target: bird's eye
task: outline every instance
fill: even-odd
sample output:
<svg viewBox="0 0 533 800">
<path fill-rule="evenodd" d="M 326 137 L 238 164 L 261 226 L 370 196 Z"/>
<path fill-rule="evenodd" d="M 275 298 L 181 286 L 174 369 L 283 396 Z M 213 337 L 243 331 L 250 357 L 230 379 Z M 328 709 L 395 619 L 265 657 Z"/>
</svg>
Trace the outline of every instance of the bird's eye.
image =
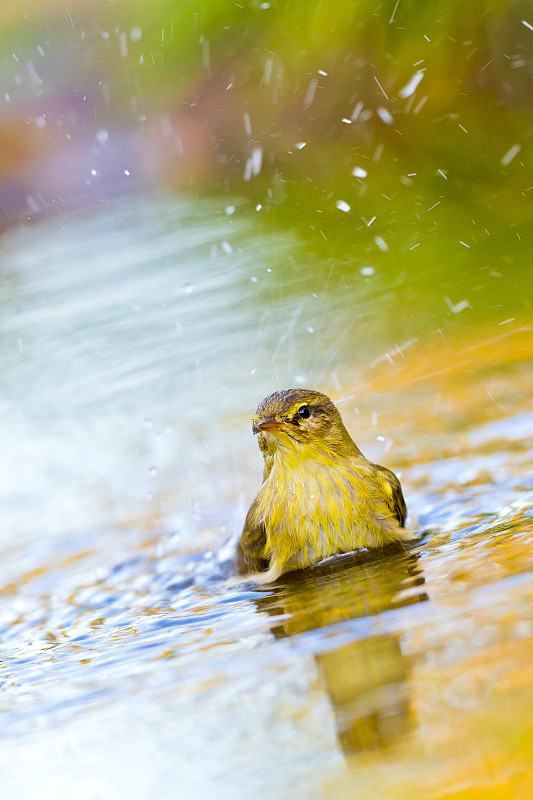
<svg viewBox="0 0 533 800">
<path fill-rule="evenodd" d="M 298 413 L 299 417 L 305 419 L 309 418 L 310 414 L 310 409 L 308 405 L 303 405 L 299 408 Z"/>
</svg>

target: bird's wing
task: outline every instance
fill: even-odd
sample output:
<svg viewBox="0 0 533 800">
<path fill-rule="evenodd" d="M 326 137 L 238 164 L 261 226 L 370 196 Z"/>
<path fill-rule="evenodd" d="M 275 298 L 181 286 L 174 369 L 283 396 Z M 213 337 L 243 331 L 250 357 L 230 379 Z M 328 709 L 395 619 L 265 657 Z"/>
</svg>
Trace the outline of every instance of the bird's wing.
<svg viewBox="0 0 533 800">
<path fill-rule="evenodd" d="M 256 514 L 257 502 L 254 501 L 249 510 L 245 522 L 243 531 L 237 547 L 237 565 L 239 573 L 244 574 L 252 572 L 262 572 L 268 568 L 268 562 L 265 556 L 266 534 L 265 523 L 257 521 Z"/>
<path fill-rule="evenodd" d="M 407 512 L 407 507 L 404 499 L 400 482 L 394 473 L 388 469 L 379 465 L 375 465 L 384 488 L 386 494 L 389 507 L 396 518 L 400 526 L 404 528 Z"/>
</svg>

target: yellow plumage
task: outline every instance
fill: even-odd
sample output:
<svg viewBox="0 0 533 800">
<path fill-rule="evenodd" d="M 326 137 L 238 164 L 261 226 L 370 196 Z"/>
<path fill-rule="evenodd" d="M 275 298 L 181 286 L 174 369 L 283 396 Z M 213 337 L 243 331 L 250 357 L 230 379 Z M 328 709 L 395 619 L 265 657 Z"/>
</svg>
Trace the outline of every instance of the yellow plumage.
<svg viewBox="0 0 533 800">
<path fill-rule="evenodd" d="M 265 462 L 263 484 L 248 513 L 237 551 L 237 564 L 240 573 L 255 573 L 254 580 L 263 583 L 273 581 L 285 572 L 310 566 L 331 555 L 369 547 L 377 547 L 415 537 L 404 528 L 406 509 L 399 481 L 392 472 L 367 460 L 361 453 L 347 432 L 337 409 L 327 396 L 311 390 L 292 389 L 270 395 L 258 407 L 253 424 Z"/>
</svg>

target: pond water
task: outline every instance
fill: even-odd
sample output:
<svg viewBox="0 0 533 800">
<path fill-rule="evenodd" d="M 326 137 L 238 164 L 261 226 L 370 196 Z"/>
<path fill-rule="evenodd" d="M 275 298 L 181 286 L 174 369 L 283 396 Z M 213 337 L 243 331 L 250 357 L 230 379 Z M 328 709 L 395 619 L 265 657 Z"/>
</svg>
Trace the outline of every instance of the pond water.
<svg viewBox="0 0 533 800">
<path fill-rule="evenodd" d="M 359 263 L 339 239 L 335 259 L 244 201 L 145 194 L 109 202 L 91 214 L 61 216 L 4 234 L 0 243 L 2 294 L 0 331 L 2 518 L 0 537 L 1 734 L 0 776 L 4 796 L 54 798 L 75 792 L 77 798 L 288 797 L 325 798 L 528 797 L 533 777 L 532 678 L 533 648 L 533 332 L 524 297 L 523 251 L 506 252 L 506 271 L 480 261 L 495 274 L 482 285 L 466 268 L 447 278 L 448 239 L 434 243 L 431 264 L 406 275 L 409 243 L 388 270 L 380 269 L 380 252 Z M 364 454 L 400 474 L 411 514 L 425 535 L 409 551 L 352 554 L 260 589 L 228 581 L 232 545 L 259 483 L 263 465 L 249 423 L 258 401 L 274 390 L 298 384 L 330 393 Z"/>
</svg>

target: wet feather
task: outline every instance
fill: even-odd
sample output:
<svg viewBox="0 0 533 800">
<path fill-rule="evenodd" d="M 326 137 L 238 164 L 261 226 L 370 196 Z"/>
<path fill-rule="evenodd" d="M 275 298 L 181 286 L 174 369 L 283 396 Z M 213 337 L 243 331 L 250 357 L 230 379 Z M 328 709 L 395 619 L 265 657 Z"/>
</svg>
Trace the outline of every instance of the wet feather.
<svg viewBox="0 0 533 800">
<path fill-rule="evenodd" d="M 364 457 L 347 432 L 337 408 L 327 396 L 313 390 L 292 389 L 270 395 L 258 407 L 253 424 L 265 462 L 262 487 L 249 509 L 237 551 L 237 563 L 240 574 L 253 573 L 256 581 L 270 582 L 286 572 L 310 566 L 332 555 L 362 548 L 377 547 L 414 538 L 414 534 L 405 528 L 406 507 L 399 479 L 387 468 L 373 464 Z"/>
</svg>

